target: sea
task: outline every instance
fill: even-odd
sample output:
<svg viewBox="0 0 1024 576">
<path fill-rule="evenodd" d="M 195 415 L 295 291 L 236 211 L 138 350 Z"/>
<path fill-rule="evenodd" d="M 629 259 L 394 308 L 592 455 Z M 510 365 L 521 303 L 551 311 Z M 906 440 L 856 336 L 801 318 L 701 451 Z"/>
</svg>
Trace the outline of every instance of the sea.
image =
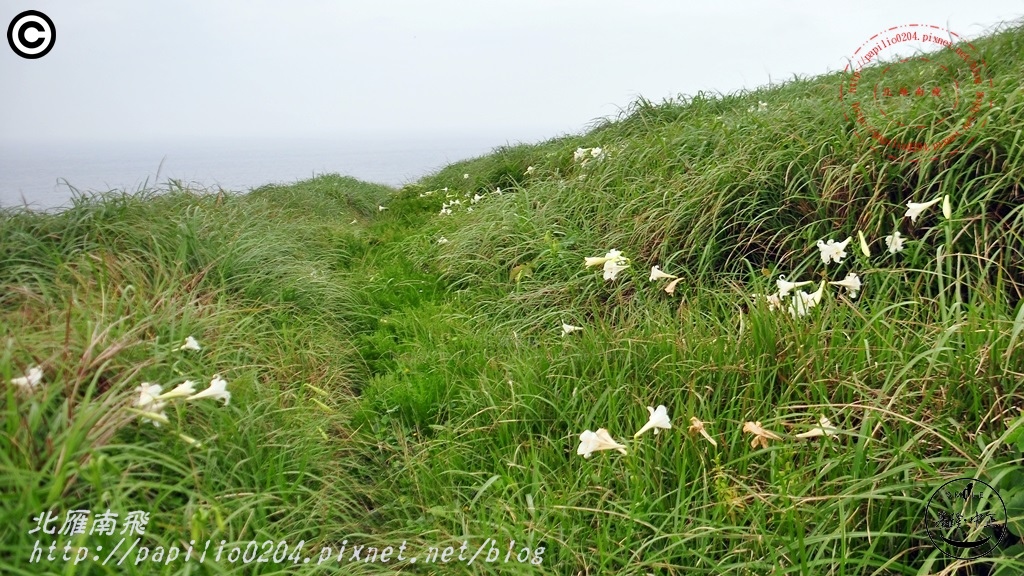
<svg viewBox="0 0 1024 576">
<path fill-rule="evenodd" d="M 0 207 L 25 206 L 35 210 L 53 211 L 68 206 L 73 195 L 115 190 L 132 192 L 147 188 L 166 189 L 172 180 L 197 189 L 245 192 L 266 184 L 289 184 L 323 174 L 335 173 L 396 187 L 412 182 L 453 162 L 482 155 L 510 142 L 495 137 L 469 136 L 431 138 L 419 137 L 213 140 L 191 140 L 136 142 L 0 144 Z"/>
</svg>

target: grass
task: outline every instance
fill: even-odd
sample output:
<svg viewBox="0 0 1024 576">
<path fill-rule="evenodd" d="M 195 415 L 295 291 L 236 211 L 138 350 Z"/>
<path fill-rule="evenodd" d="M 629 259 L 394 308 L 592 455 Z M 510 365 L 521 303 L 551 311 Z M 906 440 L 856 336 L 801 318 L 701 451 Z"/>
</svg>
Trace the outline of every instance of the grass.
<svg viewBox="0 0 1024 576">
<path fill-rule="evenodd" d="M 0 400 L 0 485 L 3 490 L 0 571 L 6 574 L 434 573 L 539 574 L 1014 575 L 1023 570 L 1024 341 L 1022 191 L 1024 32 L 1017 26 L 975 41 L 991 75 L 993 107 L 982 111 L 973 139 L 958 151 L 889 161 L 844 118 L 837 73 L 740 94 L 639 102 L 585 134 L 507 148 L 450 166 L 398 191 L 333 175 L 237 195 L 183 189 L 79 198 L 71 209 L 52 215 L 9 210 L 0 217 L 0 316 L 4 328 L 0 373 L 4 383 L 38 364 L 44 381 L 32 394 L 7 384 Z M 938 512 L 926 504 L 943 482 L 966 475 L 993 484 L 1006 503 L 1012 532 L 993 552 L 975 560 L 947 558 L 927 537 Z M 78 510 L 151 513 L 140 550 L 119 567 L 97 561 L 29 563 L 35 545 L 112 550 L 121 536 L 32 534 L 37 515 Z M 189 379 L 203 387 L 217 373 L 229 381 L 230 405 L 207 400 L 175 404 L 159 429 L 129 411 L 144 380 L 171 388 Z M 831 287 L 818 307 L 796 319 L 750 296 L 774 291 L 774 278 L 839 280 L 852 270 L 866 282 L 857 300 Z M 629 451 L 576 455 L 581 431 L 605 428 Z M 632 265 L 611 283 L 581 263 L 620 248 Z M 902 218 L 906 203 L 950 195 L 952 218 L 933 208 L 914 224 Z M 843 264 L 822 265 L 815 240 L 854 237 Z M 659 403 L 667 406 L 673 429 L 632 439 Z M 208 541 L 213 542 L 203 563 L 170 558 L 170 549 Z M 752 420 L 783 438 L 753 449 L 741 427 Z M 654 264 L 683 278 L 673 296 L 646 278 Z M 838 429 L 837 439 L 797 440 L 824 414 Z M 279 563 L 228 559 L 251 542 L 249 559 L 288 549 Z M 909 240 L 903 253 L 889 254 L 882 239 L 898 228 Z M 690 416 L 702 420 L 717 446 L 687 432 Z M 600 146 L 604 157 L 574 162 L 574 150 Z M 203 344 L 199 352 L 177 350 L 188 334 Z M 871 257 L 859 253 L 857 230 L 871 242 Z M 585 329 L 562 337 L 563 321 Z M 957 128 L 936 123 L 935 138 Z"/>
</svg>

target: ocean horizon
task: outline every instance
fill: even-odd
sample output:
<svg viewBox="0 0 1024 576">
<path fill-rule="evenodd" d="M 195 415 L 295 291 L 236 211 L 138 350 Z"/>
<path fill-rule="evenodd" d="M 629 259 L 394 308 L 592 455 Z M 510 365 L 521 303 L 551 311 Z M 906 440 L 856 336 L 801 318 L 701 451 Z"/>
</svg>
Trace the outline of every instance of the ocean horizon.
<svg viewBox="0 0 1024 576">
<path fill-rule="evenodd" d="M 38 210 L 52 210 L 68 206 L 76 190 L 81 193 L 140 190 L 165 187 L 172 180 L 194 188 L 243 192 L 268 184 L 289 184 L 323 174 L 337 173 L 366 181 L 398 187 L 418 179 L 450 163 L 484 154 L 509 142 L 494 137 L 470 136 L 430 138 L 423 137 L 363 139 L 272 139 L 78 143 L 0 145 L 0 207 L 23 206 Z"/>
</svg>

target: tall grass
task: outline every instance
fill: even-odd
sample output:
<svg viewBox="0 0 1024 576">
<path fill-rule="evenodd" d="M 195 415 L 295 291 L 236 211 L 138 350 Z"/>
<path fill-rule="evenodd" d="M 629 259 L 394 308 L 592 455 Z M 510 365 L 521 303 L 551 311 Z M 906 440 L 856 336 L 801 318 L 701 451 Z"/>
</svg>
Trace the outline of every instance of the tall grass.
<svg viewBox="0 0 1024 576">
<path fill-rule="evenodd" d="M 175 562 L 117 568 L 132 573 L 374 573 L 591 574 L 1010 575 L 1022 572 L 1024 322 L 1021 215 L 1022 30 L 1009 28 L 976 42 L 993 79 L 993 104 L 964 149 L 910 162 L 889 161 L 854 133 L 836 96 L 842 77 L 832 74 L 747 93 L 639 102 L 586 134 L 509 147 L 448 167 L 396 192 L 333 175 L 238 196 L 184 190 L 84 199 L 60 215 L 7 212 L 0 220 L 0 310 L 5 328 L 0 374 L 6 382 L 32 364 L 44 367 L 44 385 L 32 394 L 5 387 L 0 468 L 4 497 L 0 566 L 4 573 L 109 573 L 99 562 L 30 564 L 32 518 L 47 509 L 150 510 L 149 548 L 197 542 L 304 541 L 309 563 Z M 1013 533 L 985 558 L 949 559 L 927 537 L 937 513 L 926 502 L 945 480 L 976 477 L 994 485 L 1006 501 Z M 231 405 L 189 403 L 159 430 L 127 411 L 142 380 L 170 386 L 220 373 L 230 381 Z M 795 318 L 751 296 L 773 292 L 776 278 L 838 280 L 852 270 L 866 282 L 856 300 L 831 287 L 809 315 Z M 342 546 L 396 547 L 405 541 L 410 553 L 390 564 L 334 560 Z M 581 431 L 606 428 L 628 451 L 576 455 Z M 632 266 L 608 283 L 582 260 L 619 248 Z M 499 559 L 430 561 L 429 548 L 457 550 L 500 547 Z M 935 207 L 914 224 L 903 218 L 907 203 L 947 196 L 953 204 L 951 219 Z M 854 237 L 843 264 L 822 265 L 815 241 Z M 660 403 L 672 417 L 673 429 L 632 439 Z M 683 278 L 673 296 L 646 277 L 654 264 Z M 756 448 L 741 427 L 752 420 L 782 438 Z M 834 424 L 838 438 L 798 439 L 823 416 Z M 890 255 L 883 239 L 898 228 L 908 239 L 905 251 Z M 686 430 L 691 416 L 703 421 L 716 446 Z M 72 545 L 113 547 L 117 540 L 86 535 Z M 605 155 L 576 162 L 574 150 L 600 146 Z M 199 353 L 176 349 L 189 334 L 204 344 Z M 857 230 L 871 242 L 871 257 L 859 254 Z M 584 327 L 563 337 L 562 322 Z M 204 443 L 196 449 L 178 431 Z"/>
</svg>

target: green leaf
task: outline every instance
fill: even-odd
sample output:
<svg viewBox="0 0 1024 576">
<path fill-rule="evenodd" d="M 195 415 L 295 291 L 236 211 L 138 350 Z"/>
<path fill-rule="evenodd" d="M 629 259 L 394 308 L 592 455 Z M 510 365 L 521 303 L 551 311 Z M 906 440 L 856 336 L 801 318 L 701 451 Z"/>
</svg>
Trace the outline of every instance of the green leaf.
<svg viewBox="0 0 1024 576">
<path fill-rule="evenodd" d="M 1007 522 L 1010 529 L 1013 533 L 1019 537 L 1024 536 L 1024 488 L 1017 487 L 1016 492 L 1005 500 L 1007 515 Z"/>
</svg>

